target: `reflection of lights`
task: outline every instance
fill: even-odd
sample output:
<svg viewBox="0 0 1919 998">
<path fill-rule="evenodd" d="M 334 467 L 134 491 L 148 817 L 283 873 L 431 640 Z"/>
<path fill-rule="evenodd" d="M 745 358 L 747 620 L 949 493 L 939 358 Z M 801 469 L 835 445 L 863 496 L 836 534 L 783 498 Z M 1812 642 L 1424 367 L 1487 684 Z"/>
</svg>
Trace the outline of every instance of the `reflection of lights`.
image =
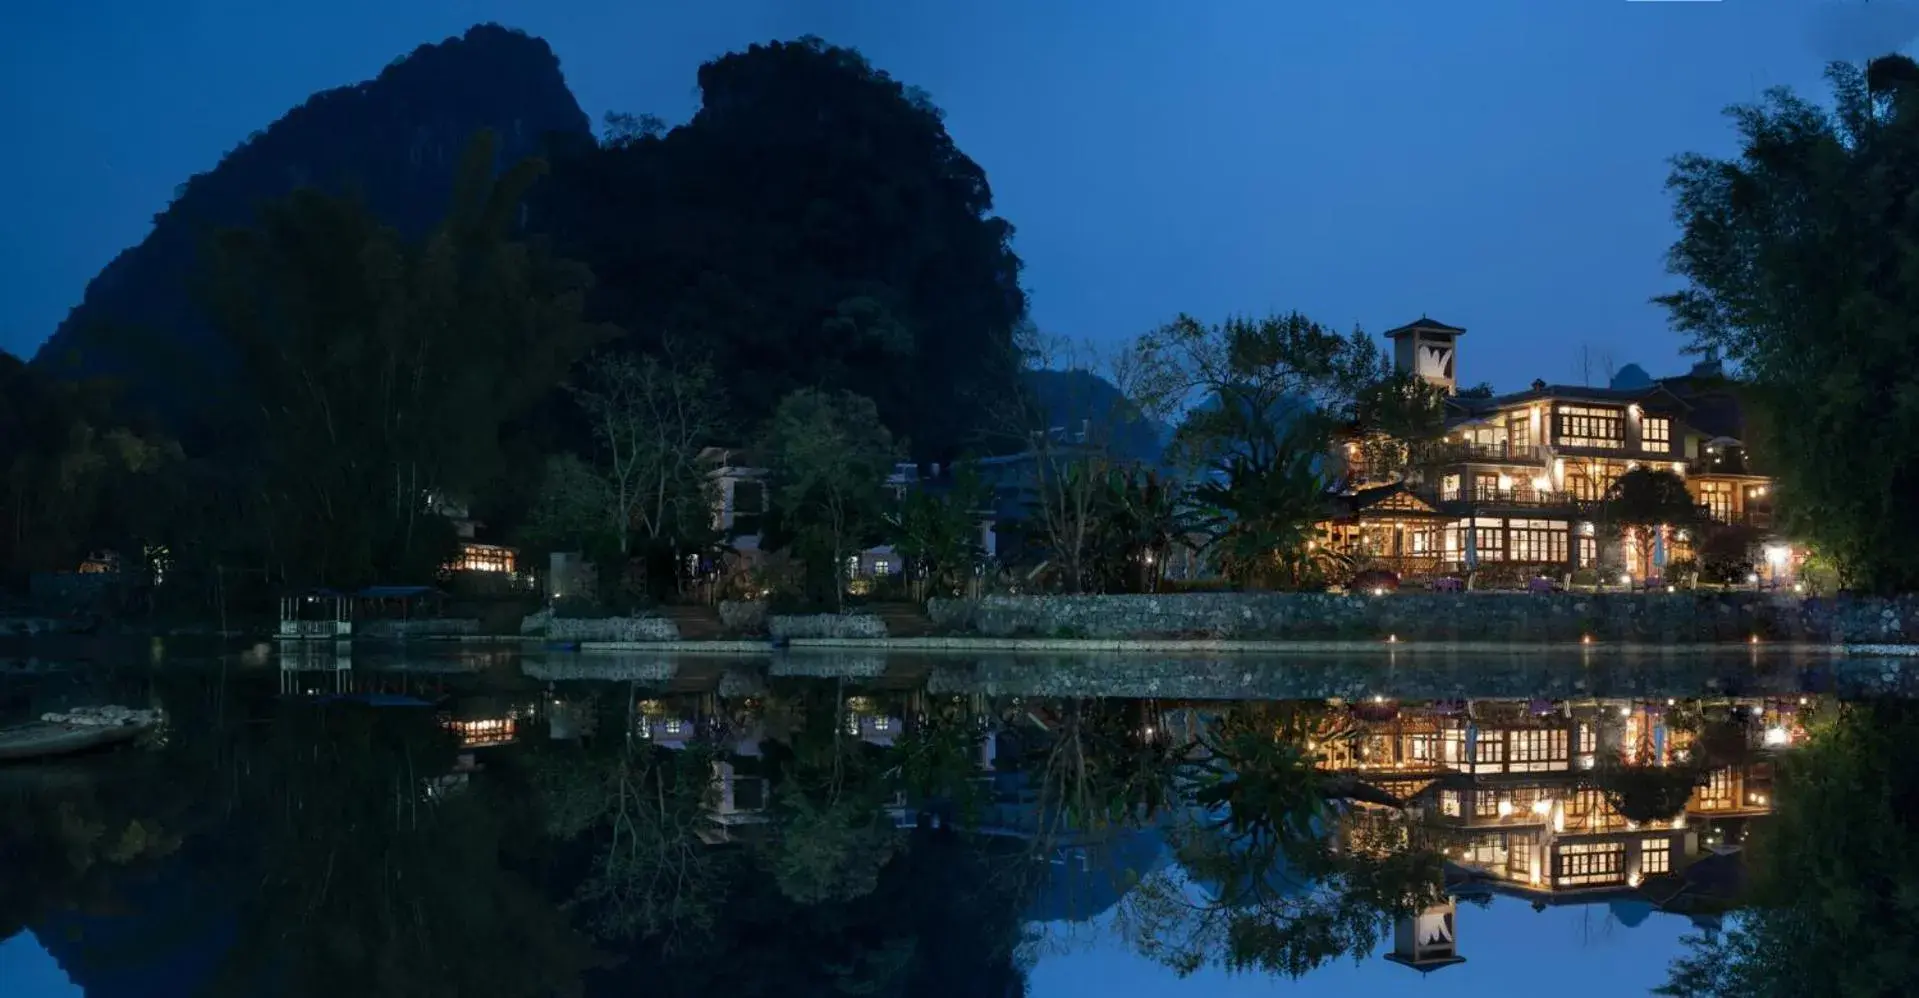
<svg viewBox="0 0 1919 998">
<path fill-rule="evenodd" d="M 1514 805 L 1509 799 L 1501 799 L 1497 805 L 1497 813 L 1500 818 L 1510 817 L 1514 812 Z"/>
<path fill-rule="evenodd" d="M 460 744 L 464 747 L 480 747 L 513 741 L 516 723 L 512 717 L 497 718 L 469 720 L 455 720 L 447 722 L 447 728 L 458 737 Z"/>
<path fill-rule="evenodd" d="M 1773 726 L 1766 730 L 1764 736 L 1764 744 L 1770 747 L 1776 747 L 1788 745 L 1791 740 L 1790 732 L 1782 726 Z"/>
</svg>

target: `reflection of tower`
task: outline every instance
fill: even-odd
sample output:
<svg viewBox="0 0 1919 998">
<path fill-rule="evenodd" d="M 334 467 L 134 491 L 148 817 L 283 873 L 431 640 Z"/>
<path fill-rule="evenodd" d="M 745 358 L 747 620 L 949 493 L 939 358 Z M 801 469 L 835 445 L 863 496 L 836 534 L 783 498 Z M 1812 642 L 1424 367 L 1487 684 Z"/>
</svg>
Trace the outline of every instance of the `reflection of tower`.
<svg viewBox="0 0 1919 998">
<path fill-rule="evenodd" d="M 1458 955 L 1455 930 L 1456 924 L 1456 902 L 1449 899 L 1429 907 L 1415 915 L 1403 916 L 1395 922 L 1394 950 L 1386 955 L 1386 959 L 1411 967 L 1423 973 L 1466 961 Z"/>
<path fill-rule="evenodd" d="M 1456 340 L 1465 332 L 1464 328 L 1451 326 L 1422 316 L 1419 320 L 1389 331 L 1384 335 L 1395 341 L 1395 366 L 1399 371 L 1416 374 L 1450 394 L 1456 391 Z"/>
</svg>

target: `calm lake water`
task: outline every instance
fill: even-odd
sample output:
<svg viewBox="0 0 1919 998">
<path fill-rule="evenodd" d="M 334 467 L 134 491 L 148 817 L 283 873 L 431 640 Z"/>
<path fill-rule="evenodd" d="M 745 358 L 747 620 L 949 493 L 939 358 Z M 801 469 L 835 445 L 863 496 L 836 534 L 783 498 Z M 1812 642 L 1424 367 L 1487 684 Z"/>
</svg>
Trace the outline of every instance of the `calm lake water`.
<svg viewBox="0 0 1919 998">
<path fill-rule="evenodd" d="M 1768 830 L 1791 808 L 1797 759 L 1856 714 L 1903 702 L 1900 665 L 1745 654 L 1638 659 L 1279 658 L 545 657 L 479 649 L 443 656 L 169 658 L 141 653 L 89 662 L 0 661 L 0 725 L 85 703 L 159 707 L 166 722 L 137 746 L 102 755 L 0 768 L 0 996 L 401 995 L 1185 995 L 1398 993 L 1484 996 L 1543 981 L 1558 995 L 1644 994 L 1690 945 L 1737 926 L 1764 871 Z"/>
</svg>

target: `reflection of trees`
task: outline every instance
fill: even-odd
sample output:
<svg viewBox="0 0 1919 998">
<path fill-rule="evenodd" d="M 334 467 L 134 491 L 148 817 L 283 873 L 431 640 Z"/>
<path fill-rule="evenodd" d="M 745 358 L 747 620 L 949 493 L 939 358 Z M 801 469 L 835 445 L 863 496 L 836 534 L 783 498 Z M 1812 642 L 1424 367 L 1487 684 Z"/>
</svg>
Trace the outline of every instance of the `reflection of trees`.
<svg viewBox="0 0 1919 998">
<path fill-rule="evenodd" d="M 726 858 L 709 848 L 698 835 L 705 822 L 704 802 L 711 780 L 711 751 L 672 752 L 642 744 L 594 754 L 554 751 L 538 753 L 529 768 L 542 805 L 547 832 L 560 841 L 584 840 L 592 854 L 572 898 L 596 935 L 610 938 L 659 937 L 670 946 L 684 933 L 709 930 L 718 907 Z"/>
<path fill-rule="evenodd" d="M 447 774 L 454 761 L 453 742 L 420 710 L 292 706 L 276 717 L 267 745 L 248 765 L 228 774 L 241 818 L 228 834 L 256 847 L 256 862 L 242 866 L 245 891 L 238 938 L 217 984 L 224 993 L 399 995 L 547 995 L 572 991 L 590 955 L 559 914 L 527 881 L 502 867 L 502 812 L 481 784 L 441 794 L 425 793 L 425 781 Z"/>
<path fill-rule="evenodd" d="M 1132 885 L 1119 914 L 1130 940 L 1141 952 L 1186 973 L 1210 963 L 1298 976 L 1331 958 L 1370 951 L 1395 916 L 1422 908 L 1440 894 L 1442 863 L 1389 793 L 1320 767 L 1325 741 L 1353 738 L 1353 729 L 1323 709 L 1290 704 L 1236 704 L 1186 738 L 1152 731 L 1156 721 L 1140 704 L 1091 702 L 1063 705 L 1046 741 L 1028 756 L 1044 821 L 1046 808 L 1058 808 L 1075 831 L 1094 834 L 1149 827 L 1166 838 L 1185 873 L 1157 872 Z"/>
<path fill-rule="evenodd" d="M 894 860 L 880 868 L 873 890 L 861 896 L 803 903 L 791 899 L 778 883 L 747 863 L 732 867 L 725 889 L 726 904 L 706 941 L 670 951 L 650 944 L 628 950 L 622 964 L 595 976 L 591 994 L 612 996 L 649 992 L 669 980 L 675 993 L 701 995 L 867 995 L 903 998 L 1003 998 L 1023 993 L 1023 973 L 1014 956 L 1021 938 L 1022 895 L 1001 874 L 1005 865 L 1016 862 L 1003 840 L 980 840 L 949 830 L 920 829 L 905 834 Z"/>
<path fill-rule="evenodd" d="M 1675 963 L 1669 983 L 1660 993 L 1690 998 L 1760 998 L 1819 994 L 1868 996 L 1908 994 L 1919 977 L 1919 958 L 1911 946 L 1919 931 L 1919 747 L 1919 705 L 1908 701 L 1879 701 L 1843 706 L 1835 718 L 1816 727 L 1805 744 L 1780 760 L 1773 820 L 1758 830 L 1750 850 L 1754 877 L 1752 904 L 1724 935 L 1692 939 L 1692 951 Z"/>
<path fill-rule="evenodd" d="M 1704 783 L 1708 771 L 1696 762 L 1682 762 L 1664 766 L 1627 764 L 1610 756 L 1601 760 L 1592 777 L 1593 784 L 1600 790 L 1611 808 L 1630 821 L 1641 824 L 1671 820 L 1683 813 L 1696 787 Z"/>
<path fill-rule="evenodd" d="M 761 860 L 788 898 L 801 903 L 854 899 L 874 891 L 880 871 L 897 851 L 896 833 L 885 807 L 897 785 L 896 751 L 865 743 L 850 731 L 842 682 L 785 686 L 780 707 L 786 712 L 789 729 L 785 742 L 767 753 L 771 791 L 771 833 L 759 850 Z"/>
<path fill-rule="evenodd" d="M 52 911 L 112 909 L 116 884 L 126 873 L 173 853 L 180 844 L 179 830 L 188 802 L 165 780 L 155 780 L 146 759 L 129 759 L 136 772 L 104 773 L 96 768 L 74 767 L 17 770 L 0 775 L 0 857 L 0 939 L 5 939 Z"/>
<path fill-rule="evenodd" d="M 1174 833 L 1175 849 L 1192 885 L 1163 877 L 1142 886 L 1132 907 L 1134 938 L 1142 951 L 1185 973 L 1207 963 L 1298 976 L 1338 956 L 1370 952 L 1394 916 L 1412 912 L 1438 899 L 1442 860 L 1418 840 L 1416 830 L 1391 797 L 1352 778 L 1321 769 L 1323 739 L 1352 736 L 1349 728 L 1303 705 L 1239 705 L 1201 737 L 1204 762 L 1193 768 L 1190 820 Z"/>
</svg>

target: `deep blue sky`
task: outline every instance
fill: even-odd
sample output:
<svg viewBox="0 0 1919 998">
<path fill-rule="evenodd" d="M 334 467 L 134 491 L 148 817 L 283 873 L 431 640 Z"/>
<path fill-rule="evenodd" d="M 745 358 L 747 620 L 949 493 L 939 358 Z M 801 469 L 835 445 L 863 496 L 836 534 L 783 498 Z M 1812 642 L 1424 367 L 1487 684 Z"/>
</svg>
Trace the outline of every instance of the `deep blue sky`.
<svg viewBox="0 0 1919 998">
<path fill-rule="evenodd" d="M 1237 998 L 1282 993 L 1300 998 L 1409 992 L 1432 998 L 1475 998 L 1512 991 L 1515 981 L 1550 982 L 1550 992 L 1559 998 L 1604 998 L 1644 994 L 1665 981 L 1668 963 L 1685 950 L 1680 940 L 1693 929 L 1679 917 L 1655 914 L 1635 927 L 1618 922 L 1605 905 L 1554 907 L 1536 911 L 1521 901 L 1501 897 L 1488 908 L 1462 904 L 1457 925 L 1460 952 L 1468 961 L 1425 976 L 1385 961 L 1378 952 L 1360 960 L 1340 959 L 1296 981 L 1255 974 L 1231 975 L 1211 967 L 1183 980 L 1162 966 L 1139 956 L 1114 935 L 1110 917 L 1088 925 L 1046 927 L 1028 985 L 1035 998 L 1061 998 L 1089 994 L 1120 996 L 1199 996 Z M 77 998 L 81 994 L 29 932 L 0 944 L 0 980 L 8 984 L 7 998 Z"/>
<path fill-rule="evenodd" d="M 1670 154 L 1733 149 L 1720 109 L 1779 83 L 1817 92 L 1823 59 L 1901 46 L 1919 33 L 1919 13 L 1883 0 L 1729 0 L 1707 3 L 1635 3 L 1624 0 L 1349 0 L 1308 4 L 1250 0 L 1179 4 L 1153 0 L 698 0 L 335 0 L 322 4 L 263 4 L 253 0 L 70 0 L 8 3 L 0 14 L 0 187 L 11 195 L 0 237 L 0 348 L 28 353 L 44 340 L 101 266 L 142 235 L 177 185 L 314 91 L 366 79 L 410 48 L 492 19 L 547 38 L 588 115 L 618 109 L 683 120 L 695 106 L 694 73 L 700 61 L 754 41 L 811 33 L 861 49 L 879 66 L 933 94 L 960 145 L 989 171 L 1001 212 L 1017 225 L 1037 322 L 1050 333 L 1111 343 L 1186 311 L 1205 317 L 1296 308 L 1341 327 L 1357 323 L 1377 332 L 1425 313 L 1468 328 L 1459 376 L 1511 388 L 1536 378 L 1578 380 L 1581 350 L 1662 373 L 1679 365 L 1678 342 L 1647 298 L 1672 286 L 1661 261 L 1673 234 L 1663 183 Z"/>
</svg>

